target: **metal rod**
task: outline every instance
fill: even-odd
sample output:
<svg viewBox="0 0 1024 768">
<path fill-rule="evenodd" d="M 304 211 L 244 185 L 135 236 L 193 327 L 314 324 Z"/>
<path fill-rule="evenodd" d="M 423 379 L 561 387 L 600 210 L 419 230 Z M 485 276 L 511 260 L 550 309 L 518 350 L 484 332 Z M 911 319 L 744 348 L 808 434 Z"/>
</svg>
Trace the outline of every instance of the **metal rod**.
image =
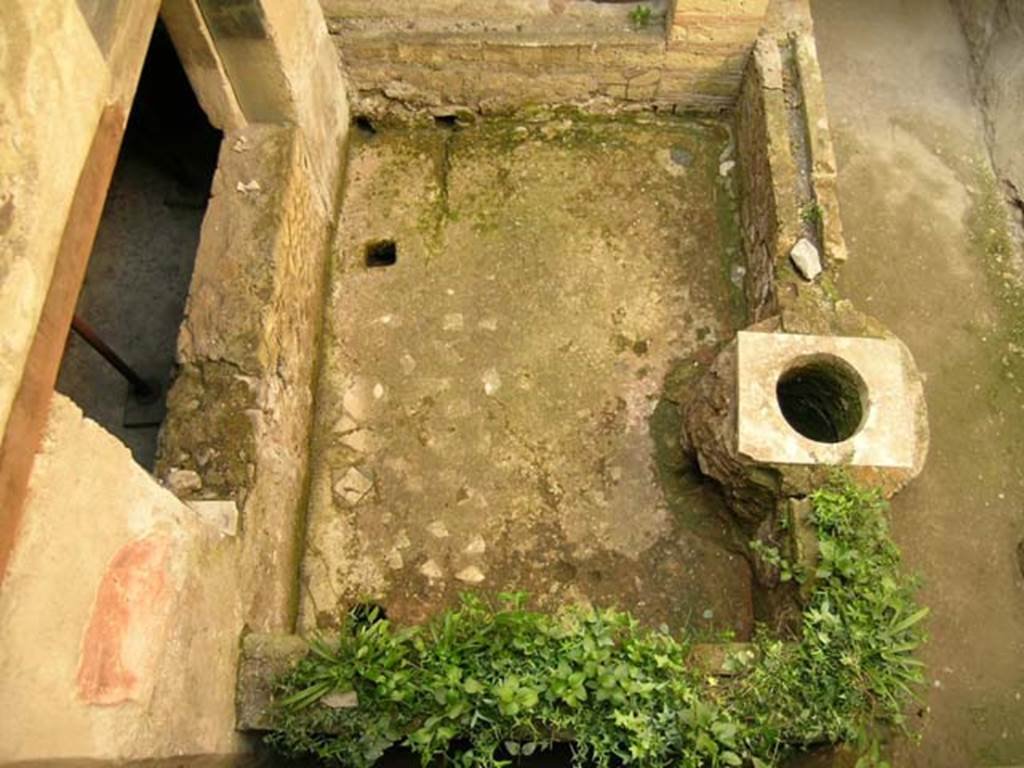
<svg viewBox="0 0 1024 768">
<path fill-rule="evenodd" d="M 76 314 L 72 320 L 72 330 L 98 353 L 130 383 L 135 394 L 141 398 L 151 397 L 156 393 L 152 386 L 141 377 L 108 345 L 104 342 L 90 325 Z"/>
</svg>

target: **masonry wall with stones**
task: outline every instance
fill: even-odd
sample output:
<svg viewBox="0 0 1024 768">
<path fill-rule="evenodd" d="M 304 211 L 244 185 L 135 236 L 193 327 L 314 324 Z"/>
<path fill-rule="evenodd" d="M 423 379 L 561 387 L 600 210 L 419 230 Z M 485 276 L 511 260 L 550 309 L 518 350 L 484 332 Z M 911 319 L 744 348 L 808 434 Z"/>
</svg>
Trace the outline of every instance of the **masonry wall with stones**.
<svg viewBox="0 0 1024 768">
<path fill-rule="evenodd" d="M 418 112 L 448 114 L 462 110 L 486 113 L 505 112 L 526 106 L 548 104 L 577 105 L 593 111 L 632 107 L 709 112 L 733 107 L 746 60 L 767 10 L 768 0 L 750 0 L 742 3 L 681 0 L 672 9 L 650 4 L 658 11 L 646 27 L 636 28 L 628 18 L 632 5 L 524 0 L 507 0 L 484 18 L 473 4 L 436 0 L 412 14 L 409 6 L 383 7 L 362 0 L 323 0 L 325 14 L 348 76 L 355 111 L 372 116 L 407 115 Z"/>
<path fill-rule="evenodd" d="M 787 120 L 782 80 L 782 64 L 778 45 L 773 37 L 765 36 L 759 39 L 749 60 L 738 103 L 736 117 L 736 139 L 739 170 L 741 225 L 747 262 L 745 290 L 749 315 L 756 321 L 771 315 L 778 309 L 775 287 L 776 265 L 796 240 L 797 213 L 795 182 L 796 168 L 789 146 Z"/>
<path fill-rule="evenodd" d="M 1024 5 L 1015 0 L 954 0 L 970 49 L 973 63 L 976 94 L 983 110 L 990 149 L 996 170 L 1010 187 L 1011 195 L 1019 201 L 1024 197 L 1024 156 L 1020 149 L 1024 142 L 1024 73 Z"/>
<path fill-rule="evenodd" d="M 227 500 L 237 505 L 246 544 L 243 554 L 245 621 L 252 628 L 283 628 L 293 620 L 307 466 L 315 364 L 323 298 L 326 254 L 333 210 L 318 198 L 310 153 L 302 132 L 290 126 L 253 125 L 226 135 L 197 254 L 197 262 L 179 342 L 179 372 L 168 399 L 168 416 L 161 433 L 157 474 L 183 498 Z"/>
<path fill-rule="evenodd" d="M 834 153 L 813 33 L 798 27 L 780 36 L 770 32 L 759 37 L 747 65 L 736 109 L 735 125 L 740 191 L 741 225 L 747 262 L 745 290 L 750 318 L 756 322 L 775 314 L 779 308 L 779 280 L 791 283 L 784 290 L 793 293 L 792 281 L 800 278 L 789 258 L 793 248 L 803 239 L 812 246 L 820 265 L 841 265 L 847 258 L 836 189 Z"/>
</svg>

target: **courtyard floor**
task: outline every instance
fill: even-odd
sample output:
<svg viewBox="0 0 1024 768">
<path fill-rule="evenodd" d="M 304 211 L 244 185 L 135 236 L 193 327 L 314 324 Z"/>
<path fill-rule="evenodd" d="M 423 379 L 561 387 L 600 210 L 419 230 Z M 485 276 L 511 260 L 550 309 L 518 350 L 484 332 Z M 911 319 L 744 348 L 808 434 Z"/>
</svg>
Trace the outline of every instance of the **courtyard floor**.
<svg viewBox="0 0 1024 768">
<path fill-rule="evenodd" d="M 372 601 L 399 623 L 419 622 L 455 602 L 462 591 L 527 590 L 542 608 L 574 600 L 628 607 L 645 623 L 749 636 L 753 613 L 749 570 L 720 521 L 716 493 L 688 474 L 679 447 L 678 395 L 697 366 L 742 325 L 739 262 L 728 131 L 721 123 L 645 117 L 611 122 L 555 114 L 517 121 L 484 121 L 470 126 L 361 131 L 349 152 L 348 179 L 333 260 L 313 449 L 313 474 L 300 609 L 300 629 L 331 626 L 354 604 Z"/>
</svg>

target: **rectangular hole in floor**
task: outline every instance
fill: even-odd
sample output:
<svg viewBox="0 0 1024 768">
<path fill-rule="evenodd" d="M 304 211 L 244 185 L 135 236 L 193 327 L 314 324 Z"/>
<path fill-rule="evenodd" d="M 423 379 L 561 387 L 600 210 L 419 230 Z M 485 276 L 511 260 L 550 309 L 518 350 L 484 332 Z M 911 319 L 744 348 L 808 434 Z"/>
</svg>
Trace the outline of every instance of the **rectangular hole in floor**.
<svg viewBox="0 0 1024 768">
<path fill-rule="evenodd" d="M 124 442 L 140 465 L 151 469 L 155 459 L 158 432 L 175 357 L 178 328 L 181 323 L 221 137 L 200 108 L 164 26 L 158 22 L 147 55 L 75 313 L 74 332 L 70 333 L 58 377 L 57 390 L 72 398 L 86 414 Z M 133 375 L 151 385 L 151 392 L 139 392 L 143 385 L 130 383 Z"/>
<path fill-rule="evenodd" d="M 366 245 L 365 252 L 365 262 L 367 267 L 374 268 L 391 266 L 397 263 L 398 252 L 397 245 L 394 240 L 384 240 L 372 241 Z"/>
</svg>

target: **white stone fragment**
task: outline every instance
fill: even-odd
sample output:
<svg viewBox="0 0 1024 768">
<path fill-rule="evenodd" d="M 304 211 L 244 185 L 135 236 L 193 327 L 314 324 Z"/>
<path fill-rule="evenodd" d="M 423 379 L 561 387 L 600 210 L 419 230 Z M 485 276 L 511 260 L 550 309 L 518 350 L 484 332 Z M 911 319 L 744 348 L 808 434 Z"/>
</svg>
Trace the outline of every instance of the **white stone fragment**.
<svg viewBox="0 0 1024 768">
<path fill-rule="evenodd" d="M 823 271 L 818 250 L 815 245 L 805 238 L 801 238 L 790 252 L 790 258 L 797 271 L 808 281 L 812 281 Z"/>
<path fill-rule="evenodd" d="M 201 522 L 214 528 L 222 534 L 228 536 L 236 536 L 238 529 L 238 510 L 236 502 L 232 500 L 194 500 L 187 503 L 188 507 L 193 511 Z"/>
<path fill-rule="evenodd" d="M 261 186 L 257 180 L 253 179 L 247 182 L 238 181 L 236 185 L 236 191 L 243 193 L 256 192 L 262 190 Z"/>
<path fill-rule="evenodd" d="M 492 332 L 496 331 L 498 327 L 498 320 L 494 316 L 481 319 L 478 323 L 478 328 Z"/>
<path fill-rule="evenodd" d="M 373 481 L 355 467 L 350 467 L 342 477 L 334 486 L 335 493 L 351 506 L 359 504 L 373 487 Z"/>
<path fill-rule="evenodd" d="M 431 580 L 436 580 L 443 577 L 443 572 L 436 562 L 432 559 L 429 559 L 420 566 L 419 571 L 421 574 Z"/>
<path fill-rule="evenodd" d="M 449 532 L 443 521 L 438 520 L 431 523 L 427 526 L 427 531 L 434 537 L 440 539 L 449 537 Z"/>
<path fill-rule="evenodd" d="M 181 496 L 193 491 L 199 491 L 202 487 L 202 480 L 198 473 L 193 470 L 189 470 L 174 468 L 169 471 L 166 478 L 166 485 L 171 492 L 178 496 Z"/>
<path fill-rule="evenodd" d="M 475 566 L 470 566 L 460 571 L 456 574 L 456 579 L 465 583 L 474 584 L 481 583 L 486 578 L 483 572 Z"/>
<path fill-rule="evenodd" d="M 444 331 L 461 331 L 464 326 L 464 316 L 460 313 L 452 313 L 444 315 L 442 326 Z"/>
<path fill-rule="evenodd" d="M 345 433 L 339 442 L 353 450 L 363 453 L 372 453 L 376 447 L 376 443 L 372 431 L 367 429 L 358 429 Z"/>
<path fill-rule="evenodd" d="M 341 418 L 337 420 L 332 428 L 332 431 L 338 434 L 343 434 L 354 431 L 358 428 L 358 424 L 352 417 L 347 414 L 343 414 Z"/>
<path fill-rule="evenodd" d="M 345 692 L 333 692 L 320 699 L 320 703 L 324 706 L 334 709 L 349 709 L 358 707 L 358 694 L 354 691 L 349 691 Z"/>
<path fill-rule="evenodd" d="M 467 554 L 474 555 L 483 555 L 486 551 L 486 543 L 484 539 L 481 535 L 477 534 L 476 533 L 464 550 Z"/>
<path fill-rule="evenodd" d="M 735 167 L 736 163 L 734 160 L 727 160 L 719 164 L 719 173 L 721 177 L 725 177 L 729 175 Z"/>
<path fill-rule="evenodd" d="M 342 404 L 345 411 L 358 421 L 364 421 L 369 414 L 371 402 L 368 397 L 367 387 L 365 381 L 361 383 L 357 381 L 348 387 L 343 396 Z"/>
<path fill-rule="evenodd" d="M 496 369 L 492 368 L 484 372 L 481 378 L 485 394 L 489 396 L 495 394 L 501 388 L 502 382 L 499 374 Z"/>
<path fill-rule="evenodd" d="M 381 383 L 377 383 L 373 389 L 373 394 L 374 398 L 378 400 L 384 397 L 385 392 L 385 388 Z"/>
<path fill-rule="evenodd" d="M 386 556 L 386 562 L 389 568 L 393 570 L 401 570 L 404 566 L 404 558 L 397 546 L 391 549 Z"/>
</svg>

